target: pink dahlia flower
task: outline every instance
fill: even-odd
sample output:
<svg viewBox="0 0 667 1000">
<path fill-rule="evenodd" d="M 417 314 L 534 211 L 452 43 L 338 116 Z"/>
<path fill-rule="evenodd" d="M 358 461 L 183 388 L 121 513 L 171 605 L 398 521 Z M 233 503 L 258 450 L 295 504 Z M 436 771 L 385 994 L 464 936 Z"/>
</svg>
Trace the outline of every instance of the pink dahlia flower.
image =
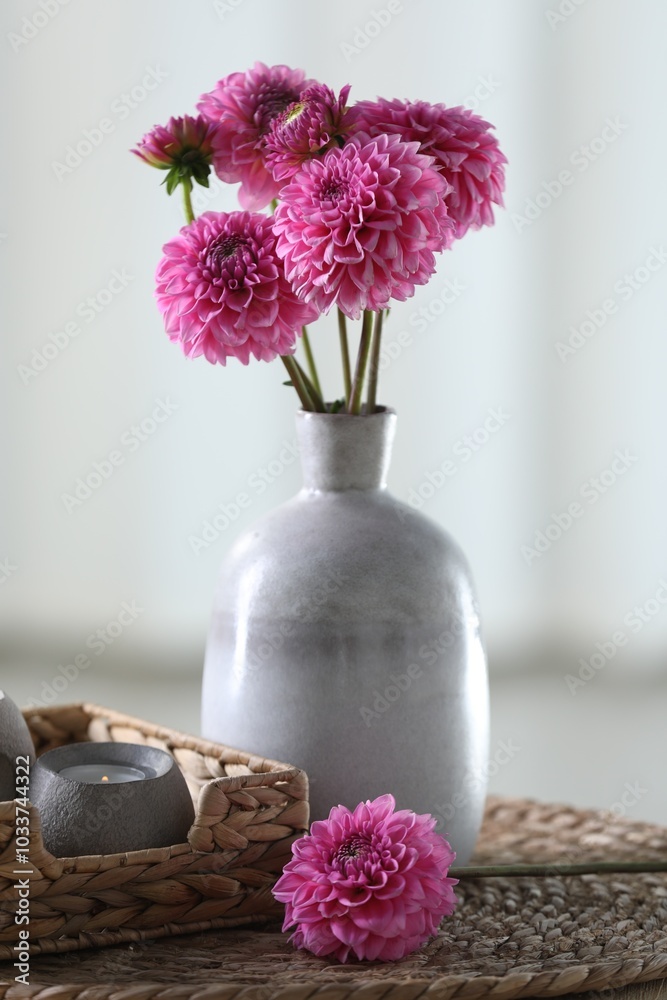
<svg viewBox="0 0 667 1000">
<path fill-rule="evenodd" d="M 343 88 L 338 98 L 328 86 L 316 84 L 303 91 L 299 99 L 273 120 L 265 142 L 265 160 L 276 181 L 284 181 L 295 174 L 303 161 L 334 146 L 343 144 L 347 135 L 346 104 L 350 89 L 349 84 Z"/>
<path fill-rule="evenodd" d="M 222 181 L 229 183 L 241 182 L 239 200 L 244 208 L 252 210 L 263 208 L 279 193 L 280 186 L 266 166 L 264 144 L 273 119 L 300 98 L 301 92 L 315 81 L 306 81 L 304 72 L 281 65 L 269 67 L 258 61 L 254 67 L 246 72 L 233 73 L 219 81 L 213 91 L 202 96 L 197 109 L 209 120 L 220 125 L 216 137 L 213 161 L 215 170 Z"/>
<path fill-rule="evenodd" d="M 399 960 L 423 945 L 437 930 L 443 917 L 452 913 L 457 902 L 452 889 L 458 880 L 446 877 L 455 855 L 447 841 L 434 831 L 435 821 L 430 815 L 418 815 L 408 810 L 395 811 L 395 801 L 392 795 L 385 795 L 357 806 L 353 813 L 343 806 L 332 808 L 328 820 L 312 823 L 311 833 L 297 840 L 292 847 L 293 856 L 273 890 L 275 898 L 286 905 L 283 931 L 297 925 L 291 940 L 298 947 L 345 962 L 350 958 L 386 961 Z"/>
<path fill-rule="evenodd" d="M 190 178 L 207 187 L 213 152 L 213 140 L 218 127 L 201 116 L 194 117 L 186 115 L 178 118 L 171 117 L 166 126 L 157 125 L 143 137 L 132 152 L 149 165 L 169 171 L 166 181 L 169 194 L 180 181 Z"/>
<path fill-rule="evenodd" d="M 505 186 L 504 165 L 507 161 L 500 149 L 496 137 L 489 132 L 492 125 L 463 107 L 446 108 L 443 104 L 380 99 L 375 102 L 363 100 L 350 109 L 350 118 L 360 130 L 373 136 L 381 133 L 398 134 L 404 141 L 418 141 L 421 152 L 434 157 L 436 165 L 451 187 L 446 201 L 449 213 L 456 225 L 456 238 L 462 237 L 469 228 L 475 229 L 494 223 L 493 204 L 503 205 L 502 194 Z"/>
<path fill-rule="evenodd" d="M 404 300 L 413 294 L 415 286 L 426 283 L 435 270 L 434 251 L 441 251 L 453 242 L 453 228 L 444 200 L 448 187 L 441 175 L 431 166 L 432 158 L 420 154 L 416 143 L 403 142 L 398 136 L 379 135 L 372 140 L 362 133 L 353 136 L 343 148 L 332 148 L 322 158 L 308 159 L 281 192 L 281 201 L 275 213 L 275 230 L 278 236 L 277 252 L 285 262 L 287 276 L 298 295 L 325 313 L 335 302 L 346 316 L 357 319 L 363 309 L 379 310 L 387 306 L 391 298 Z"/>
<path fill-rule="evenodd" d="M 156 296 L 170 340 L 179 343 L 187 357 L 196 357 L 203 354 L 209 362 L 225 365 L 228 357 L 236 357 L 245 365 L 251 356 L 268 362 L 278 355 L 292 353 L 300 327 L 316 318 L 315 311 L 297 298 L 285 277 L 282 261 L 278 257 L 271 219 L 263 214 L 207 212 L 180 230 L 180 234 L 163 247 L 164 256 L 156 271 Z"/>
</svg>

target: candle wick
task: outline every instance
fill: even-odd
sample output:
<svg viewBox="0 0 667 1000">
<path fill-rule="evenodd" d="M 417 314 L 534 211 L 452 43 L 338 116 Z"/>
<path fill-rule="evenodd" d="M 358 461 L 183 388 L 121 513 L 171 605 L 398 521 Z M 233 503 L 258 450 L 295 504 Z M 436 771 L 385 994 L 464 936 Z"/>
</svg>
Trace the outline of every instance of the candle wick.
<svg viewBox="0 0 667 1000">
<path fill-rule="evenodd" d="M 102 782 L 108 782 L 109 780 L 109 779 L 106 775 L 101 778 Z"/>
</svg>

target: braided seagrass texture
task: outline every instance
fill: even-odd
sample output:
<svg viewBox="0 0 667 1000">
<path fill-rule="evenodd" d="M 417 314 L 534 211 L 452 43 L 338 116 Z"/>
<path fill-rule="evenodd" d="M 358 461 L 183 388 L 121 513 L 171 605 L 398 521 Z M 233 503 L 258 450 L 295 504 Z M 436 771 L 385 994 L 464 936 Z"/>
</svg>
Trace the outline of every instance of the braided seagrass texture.
<svg viewBox="0 0 667 1000">
<path fill-rule="evenodd" d="M 340 965 L 294 950 L 277 928 L 219 931 L 159 941 L 136 932 L 134 943 L 105 951 L 41 957 L 33 960 L 29 988 L 15 986 L 12 966 L 0 964 L 0 999 L 29 996 L 39 1000 L 334 1000 L 468 1000 L 549 997 L 592 991 L 590 1000 L 612 1000 L 610 989 L 667 978 L 667 875 L 646 874 L 563 877 L 557 874 L 558 863 L 592 860 L 660 860 L 667 856 L 667 829 L 616 818 L 609 814 L 517 800 L 490 799 L 475 860 L 479 863 L 554 861 L 553 877 L 496 878 L 462 881 L 457 888 L 459 904 L 454 915 L 443 923 L 440 934 L 423 949 L 398 963 Z M 664 995 L 646 990 L 620 994 L 634 998 Z"/>
<path fill-rule="evenodd" d="M 56 859 L 43 848 L 38 810 L 30 806 L 29 866 L 16 865 L 16 803 L 0 802 L 0 961 L 14 957 L 12 947 L 19 937 L 15 919 L 18 902 L 16 878 L 30 877 L 30 942 L 32 954 L 61 952 L 137 939 L 144 934 L 154 937 L 274 920 L 281 912 L 269 891 L 290 855 L 291 842 L 308 827 L 308 790 L 306 774 L 299 769 L 189 736 L 93 705 L 72 705 L 24 712 L 38 753 L 66 744 L 88 740 L 126 742 L 149 745 L 171 752 L 184 774 L 195 803 L 196 817 L 186 844 L 119 855 Z"/>
</svg>

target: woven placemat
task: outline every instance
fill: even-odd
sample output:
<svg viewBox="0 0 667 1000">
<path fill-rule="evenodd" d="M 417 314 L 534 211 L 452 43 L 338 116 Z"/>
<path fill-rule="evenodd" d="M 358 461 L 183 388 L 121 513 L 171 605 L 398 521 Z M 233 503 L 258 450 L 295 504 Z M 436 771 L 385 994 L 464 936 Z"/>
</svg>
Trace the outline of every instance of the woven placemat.
<svg viewBox="0 0 667 1000">
<path fill-rule="evenodd" d="M 603 990 L 667 977 L 667 874 L 553 876 L 541 878 L 499 878 L 462 881 L 457 888 L 459 903 L 455 915 L 444 922 L 439 935 L 420 951 L 399 963 L 340 965 L 294 950 L 278 929 L 219 931 L 153 941 L 140 940 L 117 948 L 33 958 L 29 988 L 14 985 L 11 966 L 0 964 L 0 998 L 33 997 L 49 1000 L 251 1000 L 464 1000 L 542 997 Z M 612 814 L 519 800 L 490 799 L 475 860 L 481 863 L 549 860 L 556 864 L 590 860 L 660 860 L 667 857 L 667 828 L 615 818 Z"/>
</svg>

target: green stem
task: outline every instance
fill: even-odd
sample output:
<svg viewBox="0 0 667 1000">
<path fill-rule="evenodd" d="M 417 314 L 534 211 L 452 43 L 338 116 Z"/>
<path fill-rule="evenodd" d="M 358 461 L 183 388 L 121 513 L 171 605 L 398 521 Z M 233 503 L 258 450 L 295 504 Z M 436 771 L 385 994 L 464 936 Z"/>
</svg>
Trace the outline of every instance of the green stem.
<svg viewBox="0 0 667 1000">
<path fill-rule="evenodd" d="M 377 391 L 379 374 L 380 352 L 381 340 L 384 312 L 381 310 L 376 313 L 372 339 L 371 356 L 368 386 L 367 403 L 367 413 L 372 414 L 376 412 Z"/>
<path fill-rule="evenodd" d="M 459 879 L 492 877 L 555 876 L 572 876 L 588 874 L 621 873 L 667 872 L 667 860 L 665 861 L 628 862 L 622 861 L 594 862 L 571 864 L 561 864 L 554 862 L 547 864 L 519 864 L 461 867 L 454 867 L 449 870 L 450 875 Z"/>
<path fill-rule="evenodd" d="M 314 405 L 307 388 L 302 378 L 300 369 L 296 361 L 292 355 L 282 355 L 281 358 L 290 377 L 291 382 L 297 393 L 301 402 L 302 406 L 305 411 L 314 411 Z"/>
<path fill-rule="evenodd" d="M 306 373 L 296 359 L 294 359 L 302 383 L 306 389 L 312 404 L 311 408 L 317 412 L 326 412 L 326 408 L 320 393 L 316 389 Z"/>
<path fill-rule="evenodd" d="M 191 180 L 188 179 L 181 182 L 183 197 L 184 210 L 186 216 L 187 224 L 192 223 L 195 219 L 191 198 L 192 184 Z"/>
<path fill-rule="evenodd" d="M 322 398 L 322 391 L 309 338 L 306 325 L 302 329 L 302 340 L 310 375 L 310 379 L 319 397 Z"/>
<path fill-rule="evenodd" d="M 341 352 L 343 371 L 345 399 L 346 406 L 349 406 L 351 391 L 351 370 L 346 318 L 345 314 L 338 308 L 338 324 Z"/>
<path fill-rule="evenodd" d="M 361 335 L 354 378 L 352 386 L 348 408 L 348 413 L 356 415 L 361 415 L 361 401 L 364 381 L 371 345 L 373 314 L 372 310 L 364 310 Z"/>
<path fill-rule="evenodd" d="M 270 207 L 270 214 L 276 213 L 275 212 L 278 206 L 278 200 L 279 199 L 275 198 L 271 200 Z"/>
</svg>

